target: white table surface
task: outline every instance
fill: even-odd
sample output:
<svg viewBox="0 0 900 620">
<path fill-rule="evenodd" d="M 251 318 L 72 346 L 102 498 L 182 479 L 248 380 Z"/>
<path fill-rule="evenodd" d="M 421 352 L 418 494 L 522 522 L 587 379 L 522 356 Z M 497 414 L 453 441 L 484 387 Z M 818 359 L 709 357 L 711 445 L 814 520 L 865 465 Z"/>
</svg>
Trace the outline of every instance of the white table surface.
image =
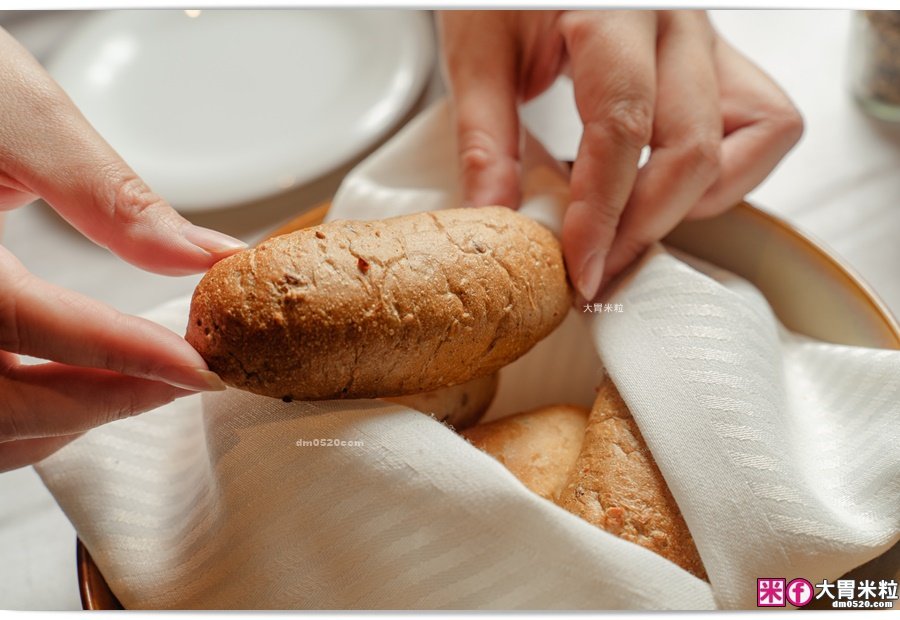
<svg viewBox="0 0 900 620">
<path fill-rule="evenodd" d="M 841 11 L 738 11 L 714 13 L 714 21 L 722 33 L 766 70 L 784 87 L 806 117 L 806 132 L 800 144 L 768 180 L 750 195 L 752 201 L 789 219 L 824 242 L 857 269 L 896 314 L 900 315 L 900 277 L 892 270 L 900 261 L 900 131 L 865 118 L 847 94 L 845 72 L 850 15 Z M 76 579 L 74 531 L 31 467 L 0 475 L 0 609 L 81 609 Z M 32 272 L 47 280 L 107 302 L 124 311 L 135 313 L 193 289 L 198 277 L 168 278 L 140 272 L 83 239 L 41 202 L 10 213 L 2 241 Z M 195 223 L 215 228 L 251 242 L 299 211 L 331 196 L 348 166 L 310 185 L 247 209 L 193 215 Z M 33 12 L 20 15 L 0 15 L 0 22 L 41 60 L 46 59 L 86 14 Z M 578 125 L 570 116 L 567 89 L 563 84 L 549 98 L 528 106 L 527 119 L 538 135 L 546 138 L 559 157 L 571 156 Z M 435 76 L 417 109 L 442 93 L 441 81 Z"/>
</svg>

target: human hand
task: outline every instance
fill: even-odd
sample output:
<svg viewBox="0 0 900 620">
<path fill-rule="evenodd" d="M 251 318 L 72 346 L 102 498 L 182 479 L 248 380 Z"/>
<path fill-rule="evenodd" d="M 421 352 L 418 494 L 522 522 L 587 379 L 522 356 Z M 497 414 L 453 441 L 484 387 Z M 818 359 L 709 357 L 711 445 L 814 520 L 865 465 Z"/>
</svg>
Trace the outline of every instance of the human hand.
<svg viewBox="0 0 900 620">
<path fill-rule="evenodd" d="M 109 306 L 37 279 L 8 251 L 0 245 L 0 472 L 38 461 L 91 427 L 154 408 L 193 391 L 225 389 L 220 379 L 208 369 L 200 355 L 178 335 L 150 321 L 121 314 Z M 218 260 L 246 246 L 238 240 L 189 223 L 147 187 L 96 132 L 44 70 L 13 38 L 0 29 L 0 211 L 10 210 L 41 197 L 85 236 L 135 265 L 161 274 L 182 275 L 206 270 Z M 37 365 L 21 365 L 16 354 L 25 354 L 53 361 Z"/>
<path fill-rule="evenodd" d="M 570 182 L 571 202 L 563 219 L 562 241 L 567 267 L 579 294 L 590 301 L 609 280 L 684 219 L 712 216 L 728 209 L 765 178 L 802 135 L 802 119 L 783 91 L 765 74 L 715 33 L 703 11 L 444 11 L 439 17 L 446 72 L 455 110 L 464 197 L 473 206 L 493 204 L 519 206 L 519 123 L 517 106 L 546 90 L 561 72 L 570 73 L 584 130 Z M 643 146 L 652 147 L 648 164 L 637 169 Z"/>
</svg>

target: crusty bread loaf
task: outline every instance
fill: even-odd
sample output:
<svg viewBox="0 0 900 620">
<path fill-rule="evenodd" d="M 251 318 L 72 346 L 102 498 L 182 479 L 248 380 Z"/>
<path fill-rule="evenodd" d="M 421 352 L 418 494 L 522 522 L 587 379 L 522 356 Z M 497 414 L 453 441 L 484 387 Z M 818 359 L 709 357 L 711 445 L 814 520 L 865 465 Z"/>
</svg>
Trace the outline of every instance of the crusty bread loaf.
<svg viewBox="0 0 900 620">
<path fill-rule="evenodd" d="M 391 401 L 434 416 L 438 420 L 460 431 L 475 425 L 488 409 L 496 393 L 498 382 L 498 373 L 476 378 L 458 385 L 406 396 L 387 398 Z"/>
<path fill-rule="evenodd" d="M 559 244 L 550 231 L 529 218 L 502 206 L 429 212 L 372 222 L 336 221 L 275 238 L 216 263 L 195 289 L 186 338 L 227 384 L 260 394 L 288 399 L 364 398 L 407 395 L 458 384 L 494 372 L 523 354 L 562 322 L 572 302 Z"/>
<path fill-rule="evenodd" d="M 556 405 L 510 416 L 470 428 L 462 433 L 472 444 L 489 454 L 506 466 L 529 489 L 547 499 L 556 500 L 567 481 L 581 449 L 589 413 L 587 409 L 572 405 Z"/>
<path fill-rule="evenodd" d="M 561 405 L 516 415 L 473 427 L 462 433 L 476 446 L 495 457 L 530 489 L 596 526 L 660 554 L 698 577 L 707 579 L 705 570 L 687 526 L 626 405 L 612 382 L 607 378 L 601 386 L 591 412 L 574 406 Z"/>
<path fill-rule="evenodd" d="M 698 577 L 706 579 L 706 573 L 688 528 L 631 414 L 612 381 L 606 378 L 601 386 L 589 419 L 581 453 L 558 500 L 560 506 L 593 524 L 620 537 L 645 547 L 665 557 Z"/>
</svg>

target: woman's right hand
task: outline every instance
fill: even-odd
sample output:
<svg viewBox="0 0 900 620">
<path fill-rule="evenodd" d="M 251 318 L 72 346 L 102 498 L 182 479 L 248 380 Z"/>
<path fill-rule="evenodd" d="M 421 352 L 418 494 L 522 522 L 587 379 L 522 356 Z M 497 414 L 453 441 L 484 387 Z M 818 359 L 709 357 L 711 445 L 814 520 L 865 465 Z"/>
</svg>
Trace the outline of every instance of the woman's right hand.
<svg viewBox="0 0 900 620">
<path fill-rule="evenodd" d="M 438 14 L 447 75 L 455 111 L 464 200 L 474 206 L 495 204 L 518 208 L 521 171 L 518 104 L 542 93 L 562 72 L 572 75 L 575 100 L 584 128 L 570 183 L 572 201 L 564 215 L 561 236 L 568 272 L 580 296 L 588 300 L 651 245 L 669 233 L 682 219 L 710 217 L 730 208 L 762 181 L 801 137 L 803 123 L 798 111 L 773 80 L 716 34 L 704 11 L 605 10 L 601 11 L 444 11 Z M 653 147 L 646 166 L 637 166 L 643 146 Z"/>
<path fill-rule="evenodd" d="M 225 389 L 219 377 L 209 371 L 201 356 L 180 336 L 150 321 L 125 315 L 102 303 L 42 281 L 30 274 L 8 250 L 0 246 L 0 472 L 37 462 L 91 427 L 146 411 L 196 391 Z M 181 275 L 205 271 L 220 259 L 246 247 L 242 242 L 217 232 L 192 225 L 143 182 L 88 123 L 57 84 L 16 41 L 0 29 L 0 211 L 11 210 L 41 197 L 81 233 L 125 260 L 147 270 L 169 275 Z M 37 365 L 21 365 L 18 353 L 52 361 Z M 62 269 L 68 257 L 57 256 Z"/>
</svg>

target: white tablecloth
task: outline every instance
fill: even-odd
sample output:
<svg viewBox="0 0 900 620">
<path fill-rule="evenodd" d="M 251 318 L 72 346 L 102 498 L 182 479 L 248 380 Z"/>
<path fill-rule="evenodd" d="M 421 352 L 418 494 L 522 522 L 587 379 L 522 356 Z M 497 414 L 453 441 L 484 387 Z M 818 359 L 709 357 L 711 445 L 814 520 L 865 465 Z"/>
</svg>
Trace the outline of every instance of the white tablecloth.
<svg viewBox="0 0 900 620">
<path fill-rule="evenodd" d="M 849 13 L 838 11 L 739 11 L 714 13 L 714 21 L 724 35 L 777 79 L 798 105 L 806 119 L 806 134 L 797 149 L 751 197 L 756 203 L 786 217 L 825 242 L 859 271 L 895 312 L 900 315 L 900 281 L 891 270 L 900 260 L 900 179 L 900 130 L 882 126 L 865 117 L 846 94 L 845 81 Z M 3 561 L 0 565 L 0 609 L 80 609 L 76 580 L 74 532 L 31 468 L 0 475 L 0 545 Z M 146 274 L 115 259 L 77 235 L 44 205 L 36 204 L 9 214 L 3 241 L 34 273 L 55 283 L 91 295 L 128 312 L 138 312 L 192 289 L 197 278 L 167 278 Z M 346 168 L 282 198 L 264 202 L 257 209 L 205 214 L 192 219 L 252 242 L 303 206 L 310 206 L 331 196 Z M 0 15 L 0 23 L 32 50 L 39 59 L 47 58 L 66 31 L 85 17 L 79 13 Z M 536 133 L 544 138 L 559 157 L 571 157 L 576 139 L 572 117 L 558 111 L 569 103 L 565 84 L 546 98 L 528 106 L 527 119 Z M 432 100 L 443 88 L 435 77 L 424 102 Z"/>
</svg>

